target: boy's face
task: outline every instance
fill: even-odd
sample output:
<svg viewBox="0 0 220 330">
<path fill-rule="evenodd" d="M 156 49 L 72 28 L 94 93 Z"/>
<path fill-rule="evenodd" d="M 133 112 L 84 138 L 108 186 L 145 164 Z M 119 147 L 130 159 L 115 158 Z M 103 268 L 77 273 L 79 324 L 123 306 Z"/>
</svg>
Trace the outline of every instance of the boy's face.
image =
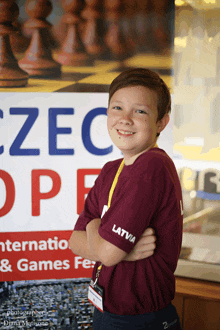
<svg viewBox="0 0 220 330">
<path fill-rule="evenodd" d="M 168 122 L 170 117 L 166 114 L 161 121 L 157 121 L 158 116 L 157 103 L 157 96 L 156 92 L 143 86 L 129 86 L 118 90 L 114 93 L 110 101 L 107 113 L 108 114 L 107 125 L 110 136 L 113 142 L 123 153 L 125 160 L 137 156 L 152 147 L 156 142 L 156 134 L 162 131 Z"/>
</svg>

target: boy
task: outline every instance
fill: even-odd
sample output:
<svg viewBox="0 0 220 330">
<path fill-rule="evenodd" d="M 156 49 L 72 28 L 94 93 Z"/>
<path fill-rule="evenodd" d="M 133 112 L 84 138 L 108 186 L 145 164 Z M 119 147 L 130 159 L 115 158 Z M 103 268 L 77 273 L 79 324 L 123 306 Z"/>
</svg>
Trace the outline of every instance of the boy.
<svg viewBox="0 0 220 330">
<path fill-rule="evenodd" d="M 157 138 L 169 122 L 169 114 L 171 107 L 171 100 L 168 88 L 156 73 L 146 69 L 131 69 L 122 73 L 112 82 L 109 92 L 109 100 L 107 124 L 109 134 L 113 142 L 123 152 L 123 158 L 106 164 L 98 177 L 85 202 L 85 206 L 77 222 L 70 241 L 70 246 L 74 253 L 84 255 L 93 260 L 97 261 L 93 271 L 93 279 L 97 285 L 104 290 L 103 306 L 98 306 L 101 311 L 95 308 L 93 329 L 180 329 L 180 324 L 175 308 L 171 303 L 175 292 L 175 280 L 174 275 L 180 251 L 182 238 L 182 199 L 180 183 L 173 162 L 165 152 L 156 145 Z M 129 261 L 129 255 L 143 233 L 150 226 L 155 230 L 157 241 L 157 246 L 154 254 L 150 257 L 134 261 Z M 82 241 L 82 234 L 86 229 L 86 235 Z M 95 292 L 90 289 L 90 294 Z"/>
</svg>

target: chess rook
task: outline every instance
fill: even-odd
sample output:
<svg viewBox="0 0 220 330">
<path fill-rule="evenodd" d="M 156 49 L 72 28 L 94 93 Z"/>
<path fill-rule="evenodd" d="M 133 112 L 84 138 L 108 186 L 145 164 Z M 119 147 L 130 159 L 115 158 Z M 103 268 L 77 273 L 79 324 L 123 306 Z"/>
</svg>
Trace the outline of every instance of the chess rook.
<svg viewBox="0 0 220 330">
<path fill-rule="evenodd" d="M 51 27 L 50 23 L 46 21 L 46 17 L 50 14 L 52 10 L 52 6 L 51 1 L 47 0 L 28 0 L 26 3 L 26 10 L 28 14 L 31 18 L 25 23 L 25 27 L 33 30 L 30 46 L 28 48 L 23 59 L 19 61 L 19 64 L 23 70 L 27 71 L 31 76 L 42 77 L 58 77 L 61 73 L 61 65 L 54 60 L 52 56 L 51 44 L 48 41 L 48 31 Z"/>
<path fill-rule="evenodd" d="M 16 32 L 16 28 L 11 24 L 19 17 L 19 9 L 15 1 L 5 0 L 0 2 L 0 87 L 22 87 L 27 85 L 28 79 L 28 74 L 21 69 L 18 65 L 17 59 L 15 57 L 12 51 L 10 41 L 10 35 Z"/>
<path fill-rule="evenodd" d="M 80 34 L 80 30 L 79 26 L 82 21 L 79 14 L 82 8 L 82 4 L 81 0 L 63 0 L 62 5 L 66 13 L 63 18 L 63 22 L 65 22 L 67 26 L 67 32 L 66 37 L 62 45 L 61 50 L 57 56 L 58 62 L 64 65 L 75 66 L 83 66 L 92 64 L 91 58 L 88 54 L 84 45 Z"/>
</svg>

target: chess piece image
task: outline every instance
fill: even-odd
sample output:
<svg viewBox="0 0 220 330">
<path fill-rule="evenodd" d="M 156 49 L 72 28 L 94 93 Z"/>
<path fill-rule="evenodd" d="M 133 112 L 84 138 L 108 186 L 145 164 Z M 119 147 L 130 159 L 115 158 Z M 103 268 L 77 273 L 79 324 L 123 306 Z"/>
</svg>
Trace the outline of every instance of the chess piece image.
<svg viewBox="0 0 220 330">
<path fill-rule="evenodd" d="M 20 88 L 19 92 L 103 92 L 107 92 L 110 84 L 117 74 L 129 68 L 140 67 L 150 67 L 165 76 L 166 82 L 170 86 L 172 73 L 168 59 L 170 53 L 165 54 L 164 58 L 155 59 L 155 52 L 159 56 L 159 51 L 154 51 L 149 42 L 151 38 L 156 45 L 157 43 L 151 28 L 147 29 L 152 23 L 152 0 L 143 1 L 139 0 L 126 1 L 122 0 L 64 0 L 60 1 L 50 0 L 0 0 L 0 60 L 1 80 L 4 68 L 4 78 L 1 82 L 1 92 L 7 84 L 7 92 L 14 92 L 8 87 L 25 86 L 19 75 L 19 79 L 10 78 L 12 70 L 14 74 L 19 72 L 25 75 L 25 83 L 27 83 L 27 76 L 31 77 L 27 88 Z M 172 0 L 165 0 L 166 4 Z M 17 10 L 19 6 L 19 17 Z"/>
<path fill-rule="evenodd" d="M 82 17 L 84 18 L 86 22 L 84 26 L 84 28 L 83 41 L 89 54 L 91 54 L 97 57 L 101 57 L 106 50 L 106 48 L 103 41 L 104 35 L 104 30 L 103 9 L 102 0 L 86 0 L 86 6 L 82 13 Z"/>
<path fill-rule="evenodd" d="M 67 30 L 66 37 L 62 45 L 60 53 L 58 55 L 58 62 L 64 65 L 70 65 L 83 66 L 92 64 L 91 58 L 88 54 L 84 45 L 82 39 L 79 26 L 81 22 L 81 19 L 79 14 L 82 8 L 82 3 L 78 0 L 63 0 L 62 5 L 66 13 L 65 14 L 63 20 L 67 25 Z"/>
<path fill-rule="evenodd" d="M 151 2 L 153 3 L 152 4 L 154 15 L 152 19 L 152 28 L 153 36 L 155 39 L 157 43 L 157 48 L 159 52 L 164 53 L 169 50 L 171 44 L 170 35 L 168 29 L 167 23 L 166 14 L 171 4 L 170 0 L 159 1 L 161 0 L 155 0 Z"/>
<path fill-rule="evenodd" d="M 22 22 L 21 22 L 18 20 L 16 20 L 13 24 L 13 25 L 17 30 L 17 32 L 10 35 L 10 41 L 13 53 L 17 54 L 18 53 L 24 53 L 27 49 L 30 43 L 30 38 L 24 35 L 22 28 Z"/>
<path fill-rule="evenodd" d="M 52 9 L 52 5 L 51 1 L 47 0 L 28 0 L 26 3 L 26 10 L 28 14 L 31 18 L 25 23 L 25 27 L 33 29 L 30 45 L 27 50 L 25 54 L 24 58 L 19 61 L 19 64 L 23 70 L 27 71 L 31 76 L 44 77 L 44 76 L 53 77 L 59 76 L 61 73 L 61 65 L 54 60 L 52 56 L 51 44 L 48 41 L 48 31 L 51 27 L 50 23 L 46 21 L 46 17 L 51 13 Z"/>
<path fill-rule="evenodd" d="M 11 24 L 18 18 L 19 14 L 19 9 L 15 1 L 9 0 L 1 0 L 0 3 L 0 87 L 22 87 L 27 85 L 28 78 L 28 74 L 21 69 L 18 64 L 17 60 L 14 55 L 11 48 L 10 39 L 10 35 L 16 33 L 16 28 Z"/>
<path fill-rule="evenodd" d="M 105 6 L 107 26 L 107 32 L 105 38 L 105 42 L 107 46 L 110 50 L 112 54 L 115 59 L 121 60 L 125 59 L 129 54 L 130 56 L 130 50 L 127 44 L 123 33 L 121 24 L 121 20 L 123 9 L 123 5 L 122 0 L 105 0 Z"/>
</svg>

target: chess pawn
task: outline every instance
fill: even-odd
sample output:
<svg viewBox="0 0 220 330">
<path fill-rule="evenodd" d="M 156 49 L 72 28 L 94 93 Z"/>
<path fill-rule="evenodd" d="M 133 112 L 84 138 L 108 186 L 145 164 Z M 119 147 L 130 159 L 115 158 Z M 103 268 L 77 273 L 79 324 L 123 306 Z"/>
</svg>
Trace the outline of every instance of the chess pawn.
<svg viewBox="0 0 220 330">
<path fill-rule="evenodd" d="M 85 45 L 87 52 L 92 55 L 97 56 L 102 56 L 102 55 L 106 50 L 106 48 L 103 41 L 104 31 L 103 17 L 102 10 L 102 0 L 85 0 L 86 4 L 86 8 L 82 11 L 82 16 L 86 21 L 84 28 L 83 41 Z"/>
<path fill-rule="evenodd" d="M 33 30 L 30 44 L 25 54 L 24 58 L 19 61 L 19 65 L 32 76 L 41 77 L 55 77 L 61 75 L 61 65 L 54 60 L 52 56 L 51 45 L 48 41 L 48 31 L 51 27 L 50 23 L 46 21 L 46 17 L 50 14 L 52 10 L 52 6 L 51 1 L 47 0 L 28 0 L 26 3 L 26 10 L 28 14 L 31 18 L 25 23 L 25 27 Z"/>
<path fill-rule="evenodd" d="M 60 48 L 66 36 L 67 28 L 66 24 L 64 19 L 65 19 L 64 15 L 60 17 L 58 21 L 54 26 L 53 24 L 53 33 L 55 36 L 56 40 L 58 44 L 58 48 Z"/>
<path fill-rule="evenodd" d="M 122 0 L 105 0 L 106 19 L 107 21 L 108 26 L 107 31 L 105 38 L 105 42 L 108 47 L 111 51 L 114 57 L 119 60 L 123 60 L 128 54 L 130 50 L 126 43 L 122 29 L 121 21 L 123 5 L 122 7 Z"/>
<path fill-rule="evenodd" d="M 11 35 L 10 34 L 10 39 L 12 50 L 15 53 L 24 53 L 27 49 L 30 43 L 30 38 L 26 37 L 23 33 L 22 28 L 22 23 L 17 20 L 13 23 L 13 25 L 18 31 L 18 32 Z"/>
<path fill-rule="evenodd" d="M 0 87 L 22 87 L 26 85 L 28 80 L 28 74 L 21 69 L 18 65 L 17 59 L 15 57 L 12 51 L 10 41 L 10 35 L 16 32 L 16 28 L 11 24 L 19 17 L 19 9 L 15 1 L 9 0 L 1 0 L 0 3 Z"/>
<path fill-rule="evenodd" d="M 82 66 L 92 64 L 91 59 L 86 51 L 84 44 L 80 35 L 80 30 L 79 26 L 81 22 L 81 19 L 79 15 L 81 8 L 81 0 L 63 0 L 62 5 L 66 13 L 64 16 L 63 20 L 67 25 L 67 34 L 65 39 L 62 45 L 61 50 L 57 57 L 59 63 L 66 65 L 70 65 Z"/>
</svg>

